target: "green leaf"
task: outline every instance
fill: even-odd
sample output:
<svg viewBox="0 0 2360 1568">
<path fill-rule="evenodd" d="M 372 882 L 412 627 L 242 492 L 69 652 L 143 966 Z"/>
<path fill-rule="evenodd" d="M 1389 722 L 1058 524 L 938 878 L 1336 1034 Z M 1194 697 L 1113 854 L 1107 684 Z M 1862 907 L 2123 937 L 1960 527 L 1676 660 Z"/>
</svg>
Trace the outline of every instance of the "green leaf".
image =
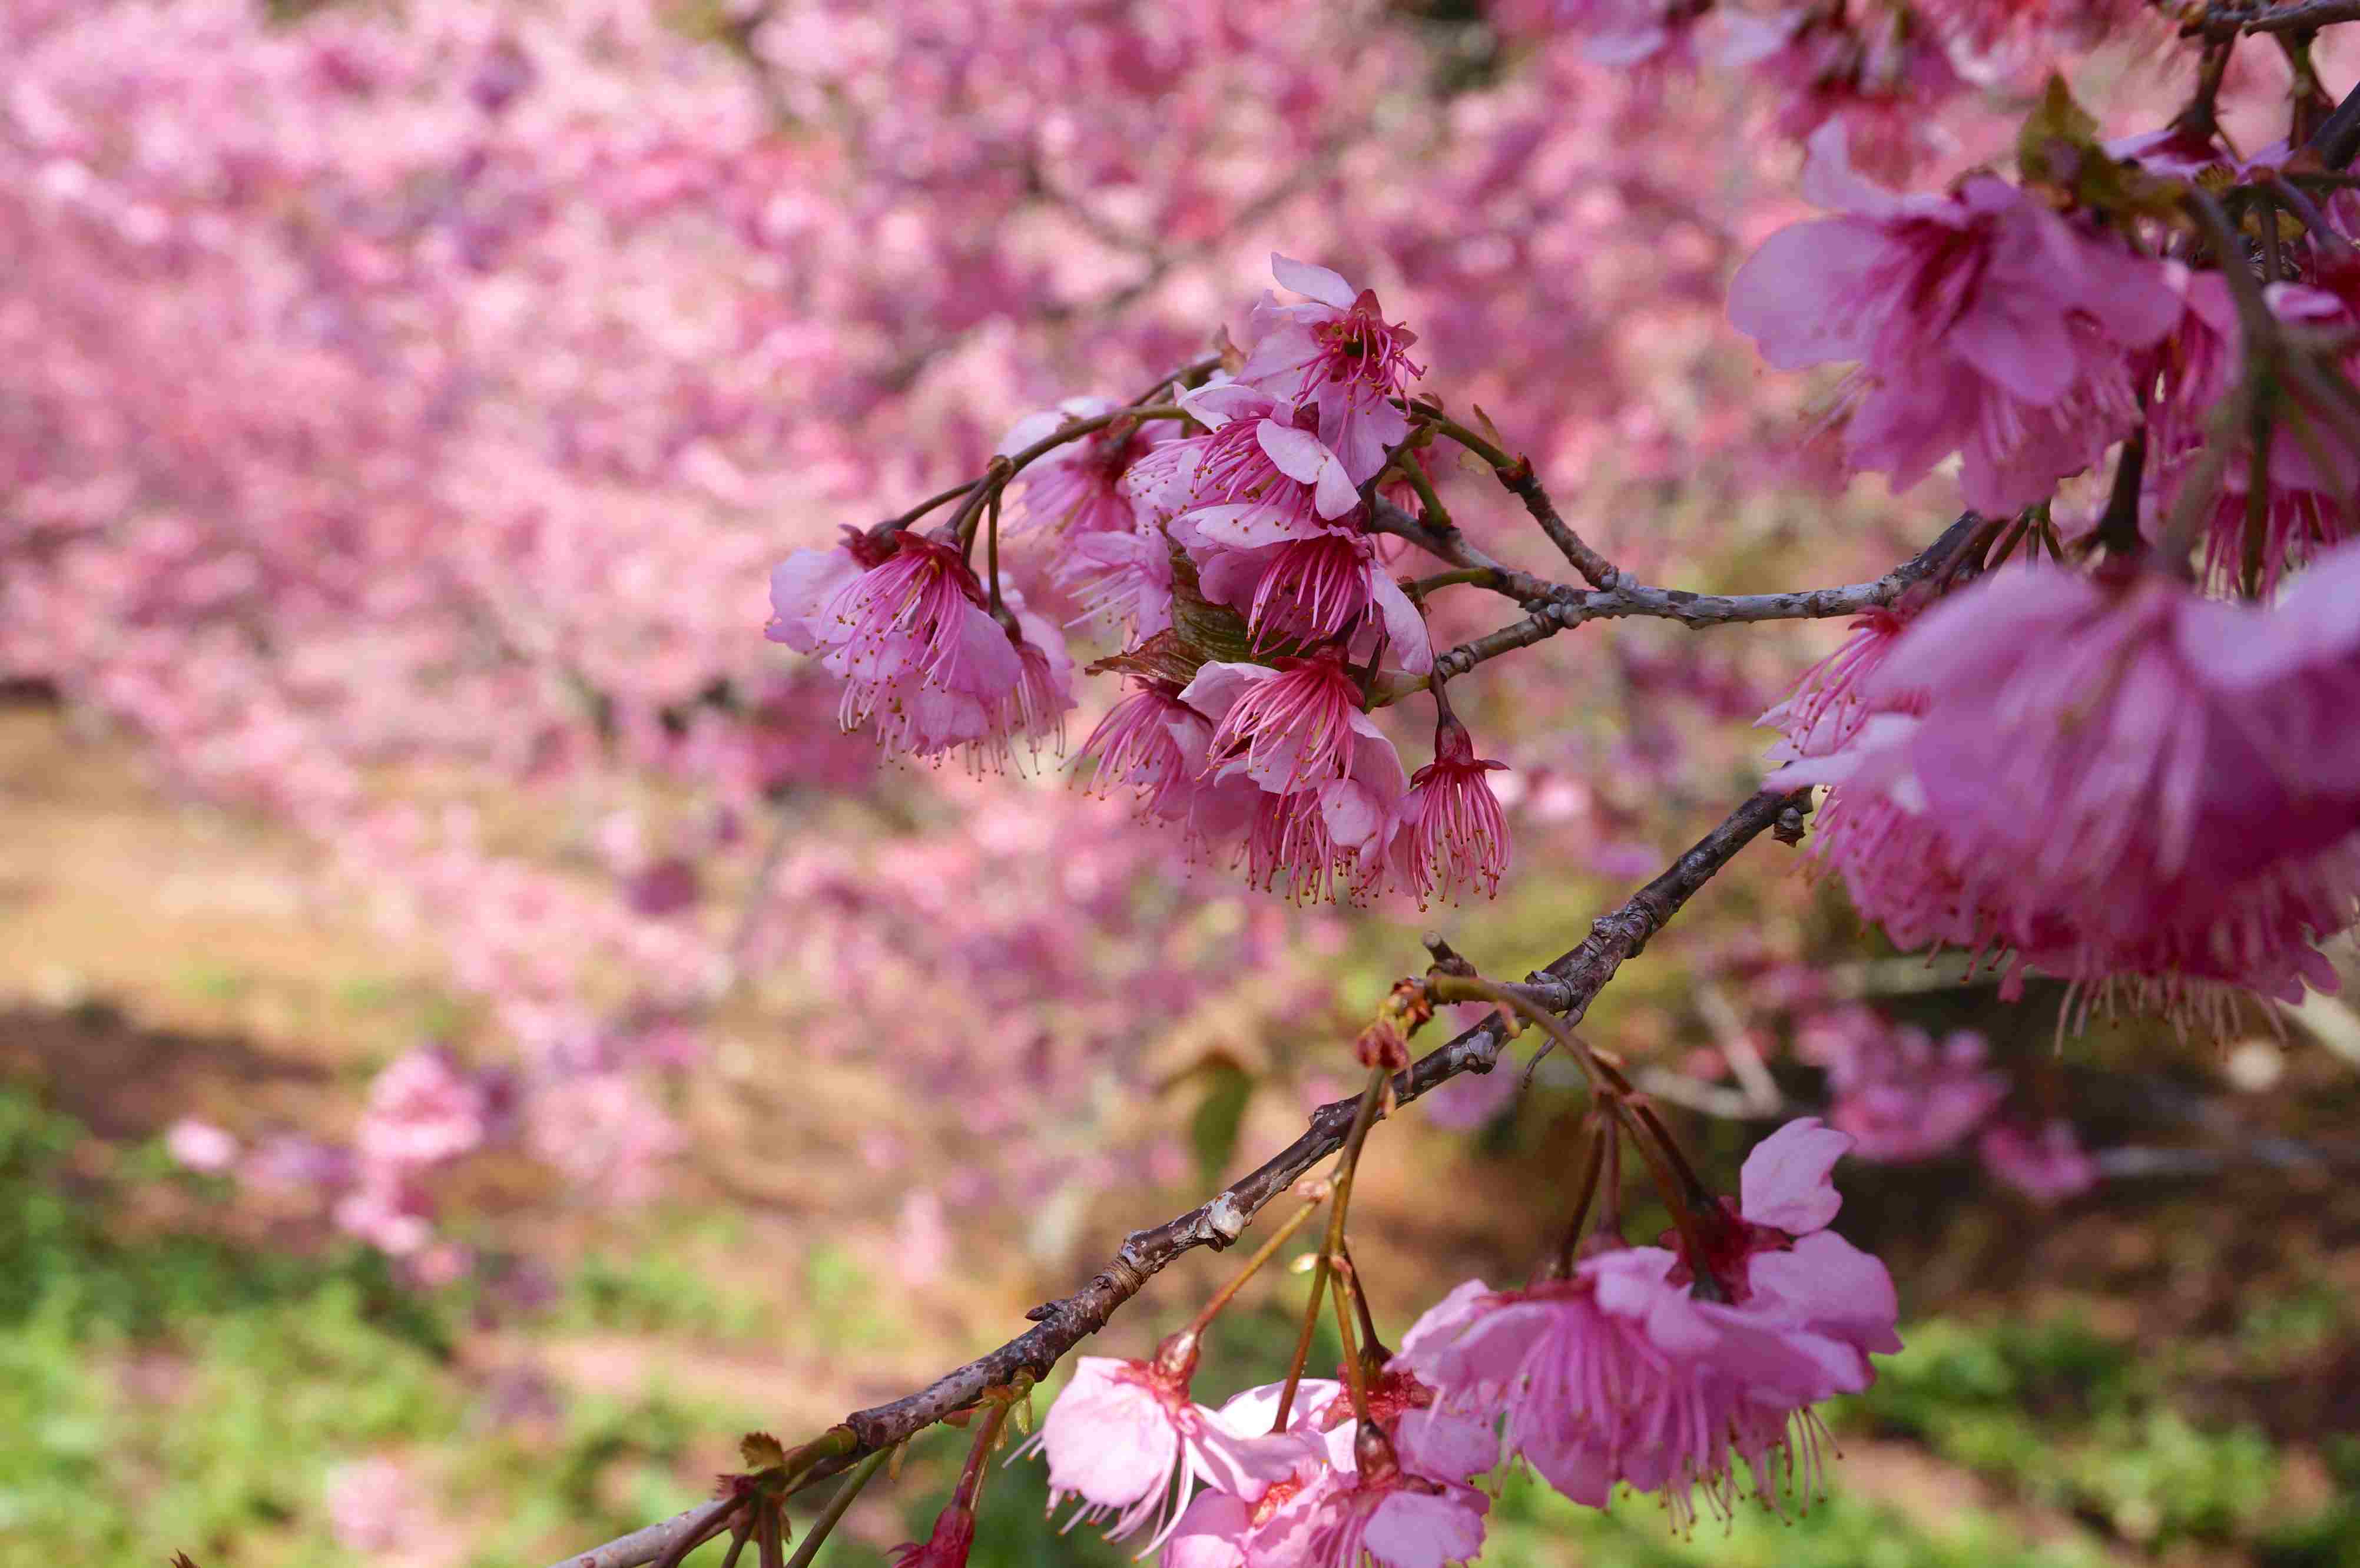
<svg viewBox="0 0 2360 1568">
<path fill-rule="evenodd" d="M 1190 1121 L 1190 1140 L 1203 1181 L 1217 1181 L 1226 1169 L 1238 1141 L 1242 1120 L 1254 1089 L 1254 1078 L 1235 1062 L 1224 1057 L 1209 1060 L 1198 1070 L 1206 1087 Z"/>
</svg>

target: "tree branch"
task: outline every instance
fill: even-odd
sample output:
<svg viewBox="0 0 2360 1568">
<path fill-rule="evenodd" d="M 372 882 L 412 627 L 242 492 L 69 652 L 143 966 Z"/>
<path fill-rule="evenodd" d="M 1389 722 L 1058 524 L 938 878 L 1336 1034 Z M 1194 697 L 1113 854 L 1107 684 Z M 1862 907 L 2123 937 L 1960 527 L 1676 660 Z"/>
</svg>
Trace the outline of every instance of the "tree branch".
<svg viewBox="0 0 2360 1568">
<path fill-rule="evenodd" d="M 1891 603 L 1908 588 L 1937 572 L 1983 521 L 1976 513 L 1964 514 L 1918 555 L 1874 582 L 1795 592 L 1739 595 L 1713 595 L 1648 586 L 1624 579 L 1610 591 L 1584 591 L 1553 584 L 1541 605 L 1527 617 L 1437 656 L 1434 671 L 1444 680 L 1459 678 L 1480 663 L 1591 620 L 1646 616 L 1675 620 L 1692 627 L 1784 619 L 1841 617 Z M 1423 680 L 1387 691 L 1394 698 L 1427 684 Z"/>
<path fill-rule="evenodd" d="M 1033 1328 L 901 1400 L 850 1414 L 842 1424 L 858 1440 L 851 1450 L 814 1466 L 805 1481 L 817 1481 L 972 1404 L 989 1388 L 1009 1383 L 1022 1371 L 1041 1378 L 1080 1341 L 1098 1331 L 1155 1273 L 1197 1246 L 1222 1249 L 1235 1242 L 1261 1210 L 1343 1144 L 1357 1107 L 1357 1096 L 1325 1104 L 1292 1144 L 1196 1208 L 1127 1237 L 1110 1262 L 1076 1293 L 1032 1310 Z M 1527 985 L 1545 988 L 1549 1006 L 1575 1024 L 1623 962 L 1639 954 L 1655 933 L 1746 844 L 1778 823 L 1790 808 L 1807 806 L 1808 793 L 1757 792 L 1622 906 L 1598 920 L 1582 943 L 1528 978 Z M 1461 1073 L 1491 1072 L 1509 1032 L 1497 1012 L 1395 1075 L 1394 1101 L 1406 1104 Z M 554 1564 L 552 1568 L 637 1568 L 661 1556 L 711 1512 L 705 1504 Z"/>
<path fill-rule="evenodd" d="M 2360 19 L 2360 0 L 2296 0 L 2290 4 L 2268 4 L 2216 6 L 2200 20 L 2183 28 L 2183 35 L 2197 34 L 2213 38 L 2233 37 L 2240 33 L 2265 34 L 2311 31 L 2327 26 Z"/>
</svg>

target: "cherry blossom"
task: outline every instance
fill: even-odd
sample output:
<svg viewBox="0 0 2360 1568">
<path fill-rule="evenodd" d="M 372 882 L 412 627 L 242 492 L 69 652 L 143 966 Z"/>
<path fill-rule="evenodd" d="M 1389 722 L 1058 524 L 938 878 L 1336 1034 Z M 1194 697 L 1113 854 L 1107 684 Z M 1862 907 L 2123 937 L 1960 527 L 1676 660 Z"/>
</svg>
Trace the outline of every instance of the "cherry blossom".
<svg viewBox="0 0 2360 1568">
<path fill-rule="evenodd" d="M 2167 577 L 2142 574 L 2107 584 L 2049 569 L 2001 574 L 1947 600 L 1913 624 L 1867 685 L 1871 695 L 1928 701 L 1922 717 L 1885 713 L 1863 724 L 1845 752 L 1782 769 L 1779 781 L 1840 780 L 1836 800 L 1868 798 L 1821 823 L 1818 853 L 1843 869 L 1856 902 L 1900 940 L 1928 939 L 1983 952 L 2012 949 L 2020 960 L 2090 986 L 2125 981 L 2180 996 L 2210 981 L 2289 997 L 2334 979 L 2311 944 L 2349 926 L 2356 909 L 2353 820 L 2360 771 L 2318 718 L 2360 678 L 2360 626 L 2337 605 L 2360 571 L 2360 549 L 2344 547 L 2306 576 L 2276 611 L 2204 600 Z"/>
<path fill-rule="evenodd" d="M 890 536 L 890 552 L 836 586 L 815 613 L 808 607 L 819 586 L 842 578 L 836 553 L 792 558 L 774 573 L 772 636 L 780 641 L 809 640 L 828 672 L 846 679 L 840 715 L 846 729 L 870 724 L 885 750 L 929 757 L 960 745 L 974 746 L 979 757 L 1005 763 L 1015 742 L 1036 746 L 1043 735 L 1062 733 L 1062 714 L 1072 707 L 1071 666 L 1061 633 L 1010 594 L 1007 611 L 1014 626 L 1005 628 L 987 606 L 983 587 L 953 545 L 903 530 Z M 851 546 L 840 552 L 858 561 Z"/>
<path fill-rule="evenodd" d="M 1021 528 L 1042 528 L 1074 536 L 1129 531 L 1133 522 L 1133 503 L 1120 483 L 1130 465 L 1157 440 L 1161 426 L 1130 421 L 1121 421 L 1051 450 L 1024 468 L 1013 515 Z M 1118 405 L 1104 397 L 1080 396 L 1018 421 L 999 444 L 1000 454 L 1012 456 L 1049 436 L 1069 420 L 1092 419 L 1113 411 Z"/>
<path fill-rule="evenodd" d="M 1986 1169 L 1997 1179 L 2041 1204 L 2049 1206 L 2081 1193 L 2096 1184 L 2101 1176 L 2096 1163 L 2084 1152 L 2070 1121 L 2053 1119 L 2036 1127 L 2002 1120 L 1986 1129 L 1978 1141 L 1978 1152 Z"/>
<path fill-rule="evenodd" d="M 1083 1356 L 1036 1434 L 1019 1453 L 1043 1452 L 1048 1463 L 1051 1508 L 1070 1495 L 1080 1501 L 1068 1523 L 1109 1519 L 1108 1539 L 1120 1541 L 1144 1529 L 1151 1537 L 1144 1551 L 1158 1548 L 1177 1526 L 1189 1492 L 1197 1482 L 1251 1503 L 1269 1484 L 1292 1475 L 1302 1446 L 1292 1439 L 1232 1429 L 1224 1415 L 1190 1402 L 1187 1388 L 1196 1352 L 1192 1342 L 1180 1353 L 1142 1362 Z"/>
<path fill-rule="evenodd" d="M 1338 458 L 1349 484 L 1357 486 L 1375 476 L 1409 431 L 1408 419 L 1391 400 L 1403 395 L 1410 379 L 1423 372 L 1406 357 L 1417 336 L 1401 323 L 1386 323 L 1373 290 L 1355 291 L 1338 273 L 1273 254 L 1271 267 L 1280 285 L 1306 298 L 1307 303 L 1284 306 L 1268 295 L 1253 310 L 1253 345 L 1236 377 L 1292 404 L 1314 406 L 1318 411 L 1317 440 Z"/>
<path fill-rule="evenodd" d="M 1435 759 L 1415 774 L 1395 811 L 1400 820 L 1393 842 L 1398 880 L 1425 907 L 1430 897 L 1454 898 L 1460 888 L 1480 885 L 1487 896 L 1496 895 L 1499 880 L 1508 868 L 1511 844 L 1504 815 L 1485 775 L 1506 765 L 1476 757 L 1471 738 L 1463 725 L 1447 717 L 1437 724 Z"/>
<path fill-rule="evenodd" d="M 1896 196 L 1864 180 L 1851 169 L 1840 125 L 1814 134 L 1804 191 L 1815 203 L 1844 214 L 1791 226 L 1771 236 L 1731 281 L 1730 317 L 1775 365 L 1789 370 L 1831 361 L 1858 361 L 1845 441 L 1853 465 L 1887 472 L 1897 489 L 1913 485 L 1950 452 L 1963 452 L 1962 492 L 1971 507 L 2003 514 L 2048 497 L 2059 479 L 2084 471 L 2139 420 L 2132 355 L 2158 343 L 2180 312 L 2158 267 L 2134 257 L 1994 177 L 1972 176 L 1951 196 Z"/>
<path fill-rule="evenodd" d="M 2008 1092 L 2008 1078 L 1985 1067 L 1986 1040 L 1972 1030 L 1953 1031 L 1937 1044 L 1929 1033 L 1914 1026 L 1895 1026 L 1864 1007 L 1853 1007 L 1814 1018 L 1797 1032 L 1797 1053 L 1826 1067 L 1835 1099 L 1830 1114 L 1833 1127 L 1853 1138 L 1857 1153 L 1863 1159 L 1884 1161 L 1923 1160 L 1947 1152 L 1971 1136 L 2000 1105 Z"/>
</svg>

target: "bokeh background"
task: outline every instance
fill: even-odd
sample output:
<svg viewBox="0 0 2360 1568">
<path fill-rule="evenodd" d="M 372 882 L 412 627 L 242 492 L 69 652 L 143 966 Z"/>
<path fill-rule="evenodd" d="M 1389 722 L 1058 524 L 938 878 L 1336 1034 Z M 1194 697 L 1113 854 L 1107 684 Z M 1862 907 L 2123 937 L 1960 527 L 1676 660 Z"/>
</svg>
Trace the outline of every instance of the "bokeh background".
<svg viewBox="0 0 2360 1568">
<path fill-rule="evenodd" d="M 1873 577 L 1934 535 L 1954 498 L 1825 483 L 1827 384 L 1769 375 L 1720 316 L 1727 272 L 1797 203 L 1798 136 L 1832 115 L 1886 178 L 1928 188 L 2005 147 L 2048 66 L 2061 65 L 2112 134 L 2159 125 L 2188 86 L 2169 27 L 2134 7 L 2058 7 L 2029 43 L 1972 5 L 1927 7 L 1841 92 L 1719 47 L 1603 64 L 1576 5 L 733 3 L 14 0 L 0 24 L 0 1563 L 535 1564 L 689 1505 L 756 1426 L 794 1440 L 978 1353 L 1093 1271 L 1124 1230 L 1181 1210 L 1282 1143 L 1351 1080 L 1350 1034 L 1435 927 L 1496 975 L 1544 964 L 1753 787 L 1763 710 L 1841 629 L 1592 626 L 1460 682 L 1459 708 L 1503 775 L 1520 865 L 1494 904 L 1297 909 L 1200 866 L 1052 766 L 1005 779 L 887 767 L 836 732 L 834 694 L 760 635 L 768 565 L 960 479 L 1020 415 L 1083 391 L 1126 396 L 1244 322 L 1273 247 L 1341 269 L 1420 332 L 1429 387 L 1527 450 L 1584 533 L 1648 580 L 1732 591 Z M 1590 1027 L 1649 1073 L 1721 1179 L 1781 1116 L 1830 1111 L 1844 1069 L 1975 1031 L 1958 1136 L 1843 1170 L 1845 1233 L 1891 1264 L 1909 1347 L 1832 1418 L 1844 1452 L 1825 1495 L 1677 1534 L 1652 1500 L 1580 1511 L 1511 1477 L 1487 1563 L 1816 1564 L 2360 1563 L 2360 1018 L 2332 999 L 2201 1039 L 2134 1018 L 2060 1029 L 2063 997 L 1886 952 L 1793 852 L 1764 843 L 1616 980 Z M 1466 1276 L 1516 1281 L 1563 1220 L 1573 1088 L 1546 1066 L 1456 1085 L 1379 1132 L 1355 1203 L 1355 1247 L 1388 1334 Z M 859 1563 L 925 1530 L 964 1444 L 936 1433 L 861 1503 L 822 1561 Z M 1276 1375 L 1305 1280 L 1277 1274 L 1220 1323 L 1198 1390 L 1212 1398 Z M 978 1563 L 1114 1563 L 1122 1554 L 1043 1519 L 1037 1465 L 995 1476 Z M 1192 1254 L 1086 1349 L 1142 1355 L 1225 1276 L 1226 1260 Z M 1976 1124 L 2068 1127 L 2087 1160 L 2065 1192 L 1976 1156 Z M 1482 474 L 1442 476 L 1459 519 L 1502 555 L 1549 567 Z M 2241 146 L 2269 140 L 2286 73 L 2246 49 L 2224 100 Z M 1457 641 L 1498 612 L 1444 601 L 1436 636 Z M 2320 70 L 2341 92 L 2355 61 L 2328 39 Z M 1027 593 L 1058 598 L 1019 543 Z"/>
</svg>

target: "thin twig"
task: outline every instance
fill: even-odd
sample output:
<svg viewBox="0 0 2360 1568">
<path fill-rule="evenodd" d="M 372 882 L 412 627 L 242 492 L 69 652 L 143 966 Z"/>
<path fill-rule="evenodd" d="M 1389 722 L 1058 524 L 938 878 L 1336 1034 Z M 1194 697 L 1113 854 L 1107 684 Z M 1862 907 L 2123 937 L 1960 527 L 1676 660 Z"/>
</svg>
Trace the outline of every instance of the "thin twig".
<svg viewBox="0 0 2360 1568">
<path fill-rule="evenodd" d="M 1922 552 L 1875 581 L 1797 592 L 1739 595 L 1710 595 L 1648 586 L 1624 579 L 1612 590 L 1591 592 L 1552 586 L 1546 601 L 1525 618 L 1436 656 L 1434 674 L 1444 681 L 1460 677 L 1480 664 L 1591 620 L 1648 616 L 1675 620 L 1692 628 L 1785 619 L 1837 618 L 1890 604 L 1944 565 L 1982 520 L 1972 513 L 1961 517 Z M 1381 695 L 1384 702 L 1395 701 L 1429 684 L 1426 677 L 1387 681 Z"/>
</svg>

